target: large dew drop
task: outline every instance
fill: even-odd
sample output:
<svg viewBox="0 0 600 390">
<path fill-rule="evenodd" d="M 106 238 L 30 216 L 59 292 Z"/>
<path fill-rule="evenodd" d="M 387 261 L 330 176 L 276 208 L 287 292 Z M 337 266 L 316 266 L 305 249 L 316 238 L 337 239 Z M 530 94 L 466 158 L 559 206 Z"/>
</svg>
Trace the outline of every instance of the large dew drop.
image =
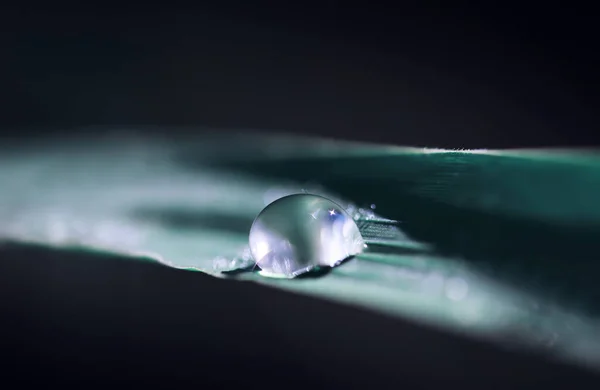
<svg viewBox="0 0 600 390">
<path fill-rule="evenodd" d="M 264 276 L 291 278 L 320 267 L 333 267 L 350 257 L 360 253 L 366 245 L 354 220 L 339 205 L 324 197 L 308 194 L 297 194 L 281 198 L 268 205 L 256 218 L 251 228 L 249 238 L 250 249 L 255 262 Z"/>
</svg>

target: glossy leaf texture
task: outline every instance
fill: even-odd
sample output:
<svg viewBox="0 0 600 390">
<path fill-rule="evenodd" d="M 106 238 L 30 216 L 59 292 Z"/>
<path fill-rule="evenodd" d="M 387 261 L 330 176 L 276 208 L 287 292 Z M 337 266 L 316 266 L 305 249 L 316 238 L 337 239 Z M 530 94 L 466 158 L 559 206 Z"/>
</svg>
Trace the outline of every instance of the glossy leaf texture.
<svg viewBox="0 0 600 390">
<path fill-rule="evenodd" d="M 124 254 L 134 259 L 155 260 L 172 267 L 202 271 L 220 277 L 250 281 L 367 308 L 501 344 L 535 349 L 592 367 L 600 367 L 600 288 L 596 278 L 600 271 L 600 158 L 590 151 L 540 150 L 447 150 L 370 145 L 324 140 L 271 137 L 259 134 L 182 140 L 112 137 L 58 140 L 54 143 L 14 146 L 0 156 L 0 236 L 4 240 Z M 267 279 L 253 272 L 224 276 L 219 270 L 252 264 L 247 248 L 248 233 L 253 220 L 266 204 L 281 196 L 303 190 L 324 195 L 355 209 L 374 206 L 378 217 L 396 221 L 394 237 L 370 244 L 367 251 L 321 277 L 286 280 Z"/>
</svg>

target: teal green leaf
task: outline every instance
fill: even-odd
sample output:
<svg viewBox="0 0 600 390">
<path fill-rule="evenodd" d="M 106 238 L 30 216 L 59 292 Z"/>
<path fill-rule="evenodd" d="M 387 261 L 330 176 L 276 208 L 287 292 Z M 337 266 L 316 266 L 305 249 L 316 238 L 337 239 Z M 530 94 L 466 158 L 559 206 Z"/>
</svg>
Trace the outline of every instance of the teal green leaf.
<svg viewBox="0 0 600 390">
<path fill-rule="evenodd" d="M 376 310 L 504 345 L 530 348 L 593 367 L 600 367 L 600 289 L 597 279 L 600 272 L 600 158 L 590 151 L 546 150 L 444 150 L 357 144 L 337 141 L 259 136 L 211 137 L 181 141 L 118 136 L 93 139 L 60 140 L 52 144 L 20 146 L 0 155 L 0 237 L 4 240 L 124 254 L 134 259 L 148 259 L 173 267 L 205 272 L 220 278 L 223 266 L 237 267 L 248 261 L 247 234 L 253 219 L 267 203 L 282 194 L 301 191 L 318 192 L 357 208 L 375 204 L 378 216 L 397 221 L 397 236 L 375 246 L 320 278 L 285 280 L 269 279 L 252 272 L 229 276 L 241 282 L 253 282 Z"/>
</svg>

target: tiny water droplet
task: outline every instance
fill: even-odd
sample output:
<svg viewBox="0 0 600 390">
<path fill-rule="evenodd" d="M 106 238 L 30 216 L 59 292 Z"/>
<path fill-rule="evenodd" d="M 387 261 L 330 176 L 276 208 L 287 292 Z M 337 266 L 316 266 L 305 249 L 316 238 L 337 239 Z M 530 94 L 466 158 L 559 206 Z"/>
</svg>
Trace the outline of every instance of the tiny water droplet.
<svg viewBox="0 0 600 390">
<path fill-rule="evenodd" d="M 376 205 L 375 204 L 371 204 L 370 207 L 370 208 L 374 210 L 375 208 L 376 210 Z"/>
<path fill-rule="evenodd" d="M 229 268 L 229 261 L 226 257 L 219 256 L 213 259 L 213 268 L 215 271 L 219 271 L 226 270 Z"/>
<path fill-rule="evenodd" d="M 252 256 L 249 248 L 245 248 L 242 253 L 241 256 L 242 259 L 245 260 L 251 260 Z"/>
<path fill-rule="evenodd" d="M 278 277 L 293 277 L 321 266 L 334 267 L 344 260 L 361 252 L 364 248 L 364 240 L 354 220 L 342 207 L 330 200 L 321 196 L 309 194 L 296 194 L 281 198 L 268 205 L 256 218 L 250 230 L 249 241 L 252 257 L 264 275 Z"/>
</svg>

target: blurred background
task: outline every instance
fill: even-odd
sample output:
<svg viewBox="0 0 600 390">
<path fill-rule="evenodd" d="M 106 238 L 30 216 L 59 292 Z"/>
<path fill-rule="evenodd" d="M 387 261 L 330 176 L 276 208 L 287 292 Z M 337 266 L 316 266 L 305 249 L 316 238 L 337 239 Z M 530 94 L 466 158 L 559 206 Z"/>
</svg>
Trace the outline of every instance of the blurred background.
<svg viewBox="0 0 600 390">
<path fill-rule="evenodd" d="M 254 129 L 419 146 L 472 148 L 477 147 L 573 146 L 598 145 L 598 80 L 597 29 L 591 9 L 566 1 L 539 6 L 511 5 L 427 6 L 420 3 L 340 2 L 210 1 L 187 6 L 167 5 L 137 5 L 28 8 L 17 4 L 3 5 L 0 11 L 2 59 L 0 63 L 0 124 L 5 134 L 38 135 L 54 132 L 82 132 L 81 125 L 148 125 L 172 135 L 174 125 L 215 127 L 221 129 Z"/>
</svg>

